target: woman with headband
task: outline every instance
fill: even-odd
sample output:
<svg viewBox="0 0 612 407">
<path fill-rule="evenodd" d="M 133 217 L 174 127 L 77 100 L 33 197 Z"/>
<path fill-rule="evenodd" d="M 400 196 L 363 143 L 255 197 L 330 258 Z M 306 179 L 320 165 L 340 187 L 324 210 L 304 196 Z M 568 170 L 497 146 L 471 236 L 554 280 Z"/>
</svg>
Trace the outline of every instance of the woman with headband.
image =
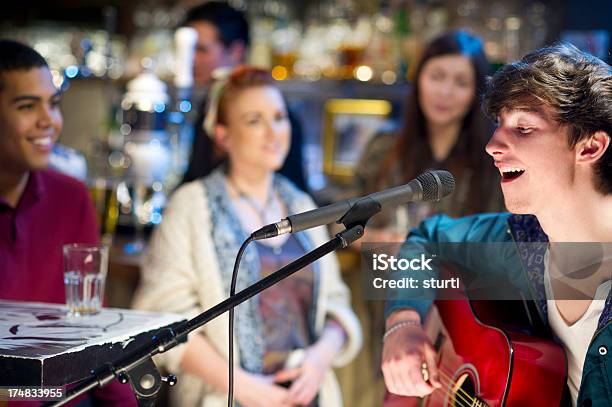
<svg viewBox="0 0 612 407">
<path fill-rule="evenodd" d="M 249 67 L 237 67 L 213 86 L 204 125 L 217 144 L 226 154 L 225 162 L 208 176 L 184 185 L 175 192 L 166 209 L 163 222 L 155 232 L 143 266 L 143 273 L 135 304 L 138 308 L 178 312 L 190 318 L 227 298 L 234 260 L 240 246 L 252 231 L 294 213 L 314 208 L 313 200 L 276 172 L 284 163 L 290 144 L 290 129 L 283 97 L 267 71 Z M 348 363 L 361 347 L 361 335 L 359 323 L 350 306 L 350 295 L 340 276 L 336 257 L 330 254 L 236 308 L 235 339 L 235 398 L 241 406 L 342 406 L 340 390 L 331 368 Z M 190 335 L 188 343 L 163 355 L 166 369 L 181 376 L 170 394 L 181 405 L 220 406 L 227 398 L 228 314 L 224 314 Z M 237 284 L 238 292 L 328 240 L 324 227 L 293 235 L 286 235 L 252 244 L 243 257 Z"/>
</svg>

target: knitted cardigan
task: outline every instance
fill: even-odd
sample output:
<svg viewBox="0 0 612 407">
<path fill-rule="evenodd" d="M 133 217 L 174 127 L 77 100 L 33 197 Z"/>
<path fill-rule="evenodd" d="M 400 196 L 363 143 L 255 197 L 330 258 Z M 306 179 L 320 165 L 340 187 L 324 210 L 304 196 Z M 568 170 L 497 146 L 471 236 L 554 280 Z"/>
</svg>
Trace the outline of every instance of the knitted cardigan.
<svg viewBox="0 0 612 407">
<path fill-rule="evenodd" d="M 141 281 L 134 300 L 134 308 L 180 313 L 190 318 L 226 299 L 229 292 L 229 273 L 239 246 L 246 237 L 233 210 L 226 187 L 224 174 L 218 170 L 207 177 L 184 185 L 175 192 L 165 209 L 163 222 L 155 231 L 142 265 Z M 341 278 L 336 255 L 327 255 L 317 262 L 313 297 L 312 328 L 317 338 L 321 334 L 327 317 L 339 322 L 347 334 L 346 344 L 332 364 L 336 367 L 343 366 L 352 360 L 361 347 L 362 335 L 359 322 L 350 306 L 350 293 Z M 222 407 L 226 405 L 226 394 L 217 391 L 197 377 L 181 372 L 180 365 L 185 346 L 181 345 L 158 357 L 156 361 L 171 372 L 179 375 L 178 384 L 170 390 L 171 400 L 182 406 Z M 234 345 L 235 359 L 249 371 L 258 371 L 258 358 L 262 351 L 261 341 L 257 341 L 260 322 L 257 313 L 257 301 L 255 297 L 236 309 L 236 319 Z M 276 175 L 273 184 L 291 214 L 315 208 L 311 199 L 281 176 Z M 227 358 L 228 348 L 227 314 L 223 314 L 190 335 L 203 334 L 220 355 Z M 237 288 L 238 292 L 258 278 L 259 264 L 256 248 L 252 246 L 246 251 L 241 266 Z M 340 389 L 331 369 L 326 376 L 319 394 L 319 405 L 323 407 L 342 406 Z M 299 240 L 308 249 L 321 245 L 329 239 L 326 229 L 322 227 L 303 232 Z M 303 350 L 297 350 L 288 358 L 288 364 L 297 365 L 303 356 Z"/>
</svg>

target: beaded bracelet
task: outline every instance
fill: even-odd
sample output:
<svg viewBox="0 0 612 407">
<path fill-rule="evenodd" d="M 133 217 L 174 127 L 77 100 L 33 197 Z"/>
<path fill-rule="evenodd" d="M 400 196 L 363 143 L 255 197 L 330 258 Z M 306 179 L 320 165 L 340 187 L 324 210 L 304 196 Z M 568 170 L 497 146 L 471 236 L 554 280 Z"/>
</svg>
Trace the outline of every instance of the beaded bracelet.
<svg viewBox="0 0 612 407">
<path fill-rule="evenodd" d="M 382 340 L 383 343 L 387 340 L 388 336 L 392 334 L 394 332 L 404 327 L 409 326 L 419 326 L 420 324 L 421 323 L 415 320 L 405 320 L 407 321 L 402 321 L 395 324 L 388 329 L 384 334 Z"/>
</svg>

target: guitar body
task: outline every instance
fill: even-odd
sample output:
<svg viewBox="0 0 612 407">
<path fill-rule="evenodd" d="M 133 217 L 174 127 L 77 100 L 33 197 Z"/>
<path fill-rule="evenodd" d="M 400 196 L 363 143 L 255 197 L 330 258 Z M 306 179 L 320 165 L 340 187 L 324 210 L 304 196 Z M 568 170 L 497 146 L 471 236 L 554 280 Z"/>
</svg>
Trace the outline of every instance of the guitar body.
<svg viewBox="0 0 612 407">
<path fill-rule="evenodd" d="M 552 341 L 539 339 L 508 326 L 507 321 L 511 321 L 518 314 L 525 311 L 523 303 L 519 301 L 473 301 L 464 300 L 437 301 L 429 314 L 424 327 L 438 352 L 438 367 L 441 371 L 441 381 L 444 386 L 423 399 L 412 397 L 402 397 L 387 393 L 383 405 L 387 407 L 467 407 L 471 406 L 556 407 L 560 405 L 566 378 L 566 359 L 562 347 Z M 502 315 L 493 311 L 494 306 L 502 308 Z M 495 318 L 502 322 L 495 324 Z"/>
</svg>

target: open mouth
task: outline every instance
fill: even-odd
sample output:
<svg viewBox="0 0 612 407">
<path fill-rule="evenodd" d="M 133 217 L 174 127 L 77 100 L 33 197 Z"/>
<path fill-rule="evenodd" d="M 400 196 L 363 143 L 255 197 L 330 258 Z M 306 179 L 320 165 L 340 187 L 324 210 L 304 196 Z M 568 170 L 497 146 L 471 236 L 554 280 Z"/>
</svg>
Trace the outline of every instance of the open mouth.
<svg viewBox="0 0 612 407">
<path fill-rule="evenodd" d="M 44 136 L 42 137 L 31 137 L 26 140 L 30 143 L 30 147 L 33 153 L 47 155 L 52 151 L 52 149 L 55 141 L 53 136 Z"/>
<path fill-rule="evenodd" d="M 500 170 L 502 177 L 502 181 L 508 181 L 516 179 L 522 175 L 525 171 L 524 169 L 518 168 L 502 168 Z"/>
<path fill-rule="evenodd" d="M 45 147 L 50 146 L 51 146 L 52 142 L 52 138 L 50 137 L 39 137 L 31 140 L 31 142 L 37 146 Z"/>
</svg>

